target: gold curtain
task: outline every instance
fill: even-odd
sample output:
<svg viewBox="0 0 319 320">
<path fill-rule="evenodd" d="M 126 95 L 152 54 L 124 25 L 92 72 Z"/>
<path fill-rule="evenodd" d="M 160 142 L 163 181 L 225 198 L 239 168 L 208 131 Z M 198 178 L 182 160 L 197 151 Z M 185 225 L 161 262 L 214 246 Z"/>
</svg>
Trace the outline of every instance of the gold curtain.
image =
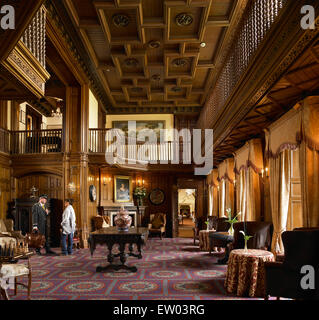
<svg viewBox="0 0 319 320">
<path fill-rule="evenodd" d="M 291 152 L 289 149 L 285 149 L 276 157 L 271 157 L 269 161 L 270 169 L 269 167 L 270 175 L 270 194 L 272 214 L 273 225 L 274 229 L 272 243 L 272 252 L 277 253 L 282 253 L 284 249 L 281 237 L 281 234 L 286 230 L 288 214 L 289 204 L 290 191 L 291 163 Z"/>
<path fill-rule="evenodd" d="M 230 208 L 233 214 L 234 210 L 234 181 L 235 177 L 234 170 L 234 158 L 228 158 L 221 163 L 218 168 L 219 192 L 219 217 L 226 217 L 226 209 Z"/>
<path fill-rule="evenodd" d="M 242 148 L 235 152 L 235 168 L 237 179 L 236 187 L 237 213 L 241 211 L 241 216 L 238 218 L 242 221 L 259 221 L 261 218 L 261 194 L 259 173 L 260 173 L 263 167 L 263 156 L 261 140 L 259 139 L 252 139 L 245 144 Z"/>
<path fill-rule="evenodd" d="M 307 227 L 319 227 L 319 97 L 316 96 L 305 98 L 302 108 L 302 137 L 300 149 L 300 168 L 302 191 L 303 214 L 304 226 Z"/>
</svg>

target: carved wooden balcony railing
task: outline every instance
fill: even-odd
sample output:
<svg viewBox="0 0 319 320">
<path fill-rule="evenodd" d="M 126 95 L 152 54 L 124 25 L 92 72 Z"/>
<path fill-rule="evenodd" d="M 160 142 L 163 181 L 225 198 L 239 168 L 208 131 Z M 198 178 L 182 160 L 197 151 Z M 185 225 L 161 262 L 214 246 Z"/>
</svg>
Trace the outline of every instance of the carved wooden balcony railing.
<svg viewBox="0 0 319 320">
<path fill-rule="evenodd" d="M 29 50 L 45 69 L 46 66 L 45 61 L 45 48 L 46 50 L 45 41 L 45 36 L 46 14 L 45 7 L 42 7 L 36 14 L 31 23 L 26 30 L 24 34 L 21 39 L 21 40 Z"/>
<path fill-rule="evenodd" d="M 50 77 L 49 73 L 45 70 L 46 64 L 45 60 L 46 48 L 46 10 L 44 6 L 42 6 L 35 16 L 18 43 L 3 63 L 4 67 L 26 88 L 35 96 L 39 98 L 43 97 L 45 89 L 45 83 Z"/>
<path fill-rule="evenodd" d="M 6 130 L 7 129 L 0 128 L 0 152 L 1 152 L 9 154 L 10 152 L 10 131 Z"/>
<path fill-rule="evenodd" d="M 121 146 L 122 150 L 116 150 L 115 145 L 112 147 L 112 142 L 106 141 L 106 134 L 110 129 L 105 129 L 89 129 L 89 153 L 94 154 L 105 154 L 107 150 L 115 153 L 119 158 L 122 155 L 124 161 L 141 159 L 139 158 L 138 153 L 146 156 L 142 159 L 148 162 L 157 161 L 168 162 L 173 164 L 182 163 L 183 159 L 188 159 L 190 163 L 183 163 L 186 164 L 190 164 L 192 160 L 192 150 L 191 143 L 187 143 L 170 141 L 160 142 L 146 145 L 144 142 L 137 142 L 134 144 L 129 144 L 127 137 L 125 143 Z"/>
<path fill-rule="evenodd" d="M 18 154 L 45 154 L 58 153 L 62 152 L 62 129 L 52 129 L 48 130 L 41 130 L 11 131 L 11 154 L 15 155 Z"/>
<path fill-rule="evenodd" d="M 288 0 L 274 0 L 260 1 L 252 0 L 247 12 L 238 30 L 236 39 L 233 44 L 212 92 L 208 99 L 198 122 L 198 127 L 205 128 L 212 128 L 216 122 L 228 99 L 231 95 L 240 79 L 243 75 L 265 36 L 270 29 L 283 6 Z"/>
</svg>

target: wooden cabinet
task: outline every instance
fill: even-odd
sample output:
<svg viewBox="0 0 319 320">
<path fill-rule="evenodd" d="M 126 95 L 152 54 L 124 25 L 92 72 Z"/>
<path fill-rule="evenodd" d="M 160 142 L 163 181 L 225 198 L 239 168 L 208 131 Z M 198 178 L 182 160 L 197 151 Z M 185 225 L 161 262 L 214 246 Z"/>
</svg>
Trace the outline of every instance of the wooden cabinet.
<svg viewBox="0 0 319 320">
<path fill-rule="evenodd" d="M 8 218 L 14 219 L 14 230 L 21 230 L 24 235 L 27 233 L 32 231 L 32 207 L 37 201 L 37 199 L 26 198 L 28 199 L 15 199 L 11 206 L 11 212 L 9 212 Z M 48 203 L 48 207 L 50 211 L 48 218 L 47 226 L 49 235 L 49 240 L 52 247 L 60 247 L 60 231 L 62 218 L 63 208 L 63 201 L 59 199 L 49 199 Z"/>
</svg>

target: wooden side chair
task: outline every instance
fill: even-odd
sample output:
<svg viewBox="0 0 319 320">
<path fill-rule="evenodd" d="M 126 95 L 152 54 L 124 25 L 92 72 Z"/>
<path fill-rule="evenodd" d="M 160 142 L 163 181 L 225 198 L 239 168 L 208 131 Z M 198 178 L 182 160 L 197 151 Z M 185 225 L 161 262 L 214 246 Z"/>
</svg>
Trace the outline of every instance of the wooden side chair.
<svg viewBox="0 0 319 320">
<path fill-rule="evenodd" d="M 148 225 L 149 233 L 152 234 L 159 234 L 161 239 L 162 239 L 163 235 L 165 235 L 166 229 L 166 214 L 162 213 L 157 213 L 155 214 L 151 214 L 150 217 L 150 222 Z"/>
<path fill-rule="evenodd" d="M 17 263 L 12 263 L 10 260 L 10 256 L 5 255 L 5 252 L 1 250 L 0 261 L 0 296 L 5 300 L 9 300 L 9 296 L 7 292 L 7 288 L 2 286 L 9 281 L 10 278 L 14 280 L 14 295 L 17 295 L 18 285 L 20 285 L 27 288 L 27 297 L 29 301 L 31 297 L 32 275 L 31 267 L 30 263 L 30 259 L 28 259 L 28 265 Z M 0 237 L 0 245 L 3 249 L 5 245 L 12 245 L 12 241 L 13 237 Z M 28 278 L 28 283 L 27 285 L 23 283 L 18 282 L 20 278 L 27 276 Z"/>
</svg>

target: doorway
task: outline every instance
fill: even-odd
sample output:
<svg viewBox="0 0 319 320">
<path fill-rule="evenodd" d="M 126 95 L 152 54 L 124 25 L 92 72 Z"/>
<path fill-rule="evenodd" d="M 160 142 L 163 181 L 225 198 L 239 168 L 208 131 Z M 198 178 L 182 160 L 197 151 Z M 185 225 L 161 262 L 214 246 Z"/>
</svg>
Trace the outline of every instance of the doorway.
<svg viewBox="0 0 319 320">
<path fill-rule="evenodd" d="M 196 189 L 178 189 L 178 237 L 189 238 L 193 238 L 193 229 L 195 225 L 196 200 Z"/>
</svg>

